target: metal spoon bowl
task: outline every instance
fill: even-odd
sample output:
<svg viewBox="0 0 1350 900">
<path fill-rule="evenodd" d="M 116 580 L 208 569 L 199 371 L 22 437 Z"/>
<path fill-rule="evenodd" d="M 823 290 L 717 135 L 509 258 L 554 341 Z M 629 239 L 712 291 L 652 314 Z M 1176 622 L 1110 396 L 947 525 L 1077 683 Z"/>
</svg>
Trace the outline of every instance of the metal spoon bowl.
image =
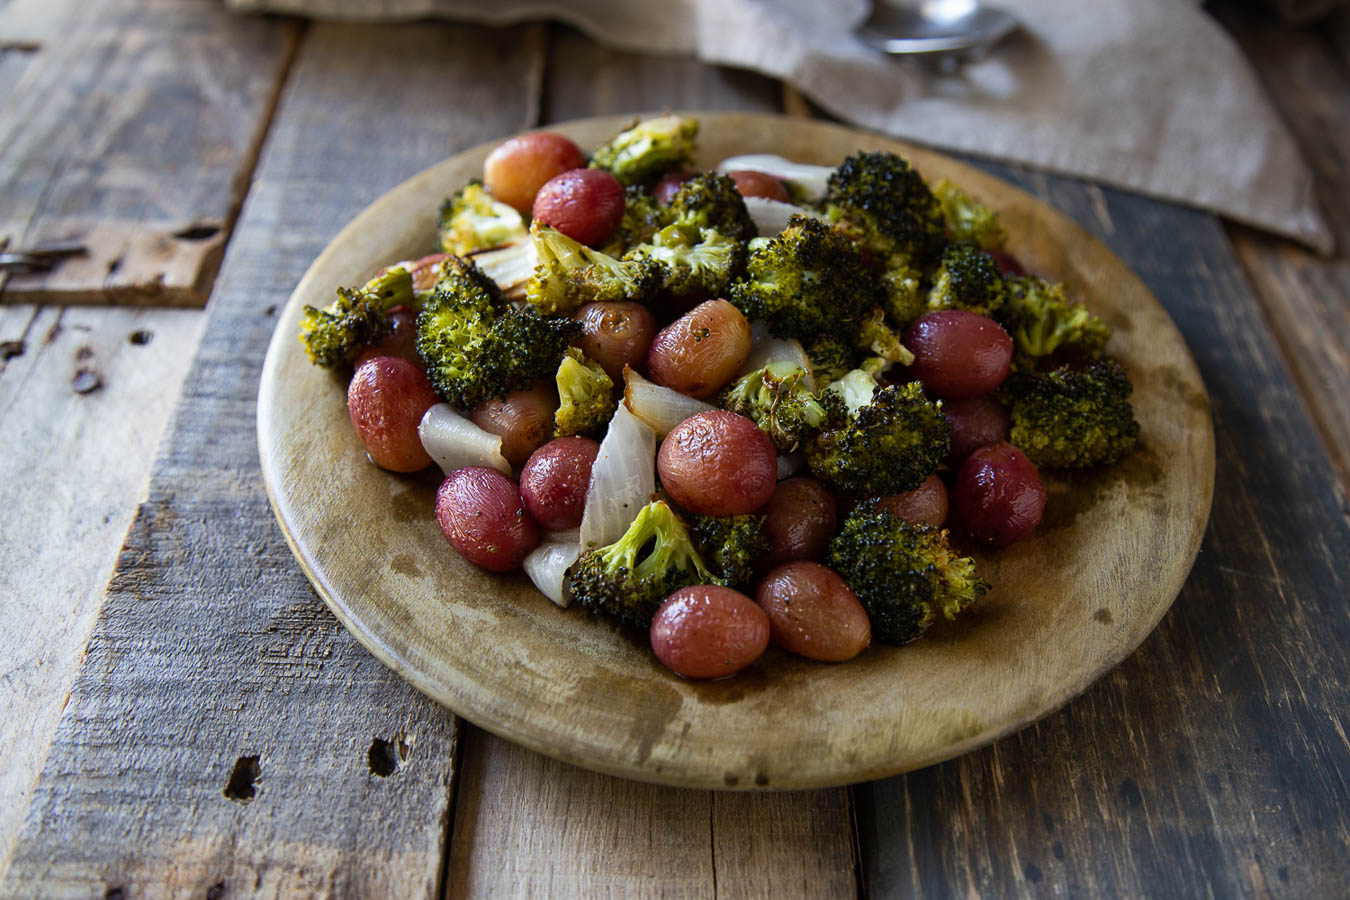
<svg viewBox="0 0 1350 900">
<path fill-rule="evenodd" d="M 857 34 L 866 44 L 889 54 L 920 54 L 965 53 L 978 56 L 1019 27 L 1018 20 L 1003 10 L 983 5 L 976 0 L 925 0 L 912 4 L 903 4 L 895 0 L 876 0 L 872 14 L 858 29 Z"/>
</svg>

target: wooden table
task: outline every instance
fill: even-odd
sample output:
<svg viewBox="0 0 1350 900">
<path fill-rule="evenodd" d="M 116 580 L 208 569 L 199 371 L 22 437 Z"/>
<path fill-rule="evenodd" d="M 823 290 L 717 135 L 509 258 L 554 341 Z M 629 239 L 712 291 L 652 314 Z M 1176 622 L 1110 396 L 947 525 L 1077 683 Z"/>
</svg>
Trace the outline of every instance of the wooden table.
<svg viewBox="0 0 1350 900">
<path fill-rule="evenodd" d="M 986 165 L 1075 217 L 1140 273 L 1192 345 L 1212 398 L 1218 445 L 1217 495 L 1201 557 L 1171 613 L 1138 652 L 1063 710 L 982 751 L 908 775 L 831 791 L 755 794 L 682 791 L 599 776 L 541 757 L 483 733 L 423 698 L 365 652 L 319 602 L 284 544 L 263 496 L 253 424 L 258 373 L 276 311 L 310 261 L 347 219 L 393 184 L 459 149 L 525 128 L 580 116 L 675 107 L 819 113 L 792 92 L 756 75 L 606 51 L 564 27 L 352 26 L 229 16 L 212 0 L 0 0 L 0 237 L 19 247 L 75 237 L 89 253 L 47 277 L 10 278 L 0 295 L 0 515 L 7 558 L 0 582 L 0 861 L 0 896 L 519 895 L 832 896 L 1337 896 L 1350 884 L 1350 785 L 1347 477 L 1350 473 L 1350 265 L 1174 205 L 1017 167 Z M 1350 27 L 1298 31 L 1226 11 L 1221 16 L 1253 58 L 1315 168 L 1342 249 L 1350 244 Z"/>
</svg>

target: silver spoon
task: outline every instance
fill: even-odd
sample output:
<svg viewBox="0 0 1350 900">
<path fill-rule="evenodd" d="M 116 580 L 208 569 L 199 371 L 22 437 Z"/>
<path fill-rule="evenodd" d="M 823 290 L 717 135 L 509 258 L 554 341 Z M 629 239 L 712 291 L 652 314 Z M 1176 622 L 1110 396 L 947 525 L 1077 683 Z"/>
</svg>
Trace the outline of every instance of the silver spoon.
<svg viewBox="0 0 1350 900">
<path fill-rule="evenodd" d="M 1019 22 L 1006 11 L 984 5 L 976 0 L 922 0 L 906 3 L 901 0 L 876 0 L 871 16 L 858 28 L 857 35 L 867 44 L 888 54 L 960 54 L 968 58 L 979 58 L 986 50 L 1018 28 Z"/>
</svg>

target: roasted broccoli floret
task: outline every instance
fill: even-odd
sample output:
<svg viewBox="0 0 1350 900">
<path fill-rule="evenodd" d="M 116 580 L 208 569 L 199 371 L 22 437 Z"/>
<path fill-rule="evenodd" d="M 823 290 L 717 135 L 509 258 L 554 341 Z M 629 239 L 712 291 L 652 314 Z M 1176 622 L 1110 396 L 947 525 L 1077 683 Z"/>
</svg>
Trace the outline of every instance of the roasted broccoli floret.
<svg viewBox="0 0 1350 900">
<path fill-rule="evenodd" d="M 667 222 L 714 230 L 726 238 L 745 243 L 758 235 L 757 228 L 733 179 L 723 173 L 705 172 L 695 175 L 683 183 L 671 199 L 666 211 Z"/>
<path fill-rule="evenodd" d="M 696 549 L 688 527 L 665 501 L 657 500 L 645 506 L 625 533 L 614 543 L 582 554 L 565 575 L 563 595 L 593 613 L 605 615 L 647 629 L 660 605 L 673 591 L 695 584 L 725 583 L 708 568 Z"/>
<path fill-rule="evenodd" d="M 823 335 L 807 343 L 804 348 L 812 364 L 812 375 L 818 385 L 826 385 L 842 378 L 853 369 L 858 360 L 858 354 L 852 347 L 850 342 L 833 335 Z"/>
<path fill-rule="evenodd" d="M 1007 300 L 999 315 L 1000 321 L 1012 337 L 1018 354 L 1035 359 L 1047 357 L 1061 350 L 1085 357 L 1096 357 L 1102 352 L 1111 332 L 1104 322 L 1081 305 L 1070 301 L 1062 284 L 1049 282 L 1032 276 L 1006 278 Z"/>
<path fill-rule="evenodd" d="M 624 255 L 624 260 L 649 260 L 661 264 L 664 274 L 662 289 L 673 297 L 683 300 L 700 301 L 724 295 L 744 267 L 746 252 L 743 243 L 724 236 L 715 230 L 684 224 L 673 224 L 663 228 L 654 235 L 649 243 L 640 244 Z"/>
<path fill-rule="evenodd" d="M 306 305 L 302 316 L 300 337 L 312 362 L 325 368 L 336 369 L 351 365 L 364 348 L 377 344 L 389 335 L 394 328 L 387 312 L 399 305 L 413 306 L 416 302 L 411 275 L 403 267 L 395 267 L 377 276 L 357 290 L 338 288 L 337 299 L 325 310 Z"/>
<path fill-rule="evenodd" d="M 444 201 L 439 210 L 438 227 L 442 249 L 449 254 L 463 255 L 524 239 L 527 233 L 525 224 L 519 212 L 512 207 L 493 198 L 480 182 L 472 181 L 457 193 Z"/>
<path fill-rule="evenodd" d="M 515 309 L 504 302 L 495 284 L 466 260 L 448 256 L 445 271 L 418 315 L 417 349 L 427 367 L 428 378 L 439 395 L 453 406 L 469 410 L 491 396 L 502 396 L 554 373 L 566 346 L 580 333 L 580 324 L 567 318 L 542 315 L 532 308 Z"/>
<path fill-rule="evenodd" d="M 941 264 L 934 278 L 933 286 L 928 295 L 927 304 L 930 309 L 962 309 L 985 316 L 993 316 L 1005 305 L 1007 288 L 1001 271 L 993 258 L 970 242 L 954 242 L 943 251 Z"/>
<path fill-rule="evenodd" d="M 1007 384 L 1006 393 L 1011 399 L 1011 442 L 1024 451 L 1036 466 L 1078 468 L 1115 463 L 1134 447 L 1139 437 L 1139 424 L 1134 418 L 1129 399 L 1132 387 L 1124 368 L 1112 359 L 1090 361 L 1083 369 L 1065 367 L 1039 374 L 1013 376 Z"/>
<path fill-rule="evenodd" d="M 690 164 L 695 150 L 698 127 L 697 120 L 670 115 L 640 120 L 595 150 L 590 161 L 590 167 L 608 171 L 625 185 L 641 184 L 650 185 L 666 173 Z"/>
<path fill-rule="evenodd" d="M 941 404 L 927 399 L 919 383 L 879 386 L 873 373 L 884 363 L 873 359 L 825 389 L 842 400 L 823 429 L 806 445 L 809 466 L 814 475 L 838 490 L 864 496 L 890 495 L 915 489 L 935 470 L 949 451 L 950 425 L 941 410 Z"/>
<path fill-rule="evenodd" d="M 849 241 L 823 223 L 807 216 L 793 215 L 786 229 L 748 257 L 746 277 L 732 286 L 731 300 L 748 318 L 764 320 L 773 334 L 809 340 L 826 333 L 849 339 L 865 311 L 877 302 L 877 280 Z"/>
<path fill-rule="evenodd" d="M 881 301 L 888 317 L 900 328 L 905 327 L 925 311 L 925 298 L 922 288 L 922 275 L 918 270 L 901 261 L 890 261 L 880 272 Z"/>
<path fill-rule="evenodd" d="M 692 515 L 689 522 L 689 528 L 696 549 L 711 571 L 727 585 L 743 585 L 752 582 L 755 576 L 754 561 L 770 549 L 768 537 L 763 533 L 764 516 L 746 515 L 724 517 Z"/>
<path fill-rule="evenodd" d="M 914 354 L 902 344 L 899 336 L 887 323 L 884 311 L 881 307 L 874 307 L 863 318 L 853 337 L 854 346 L 868 355 L 879 357 L 888 363 L 908 366 L 914 361 Z"/>
<path fill-rule="evenodd" d="M 780 360 L 748 373 L 724 390 L 718 398 L 723 407 L 753 420 L 766 432 L 780 453 L 789 453 L 797 450 L 801 443 L 825 424 L 829 414 L 827 408 L 808 387 L 808 372 L 790 361 Z"/>
<path fill-rule="evenodd" d="M 1006 240 L 1006 234 L 998 220 L 997 214 L 986 206 L 974 200 L 964 190 L 944 178 L 931 188 L 939 202 L 950 239 L 956 241 L 968 241 L 985 250 L 1001 249 Z"/>
<path fill-rule="evenodd" d="M 639 184 L 625 188 L 625 206 L 623 216 L 615 231 L 601 249 L 609 255 L 619 257 L 636 245 L 649 241 L 654 234 L 670 222 L 667 208 L 659 205 L 649 190 Z"/>
<path fill-rule="evenodd" d="M 903 158 L 888 152 L 859 152 L 845 159 L 830 177 L 824 202 L 825 212 L 841 231 L 863 246 L 873 260 L 886 260 L 886 267 L 908 264 L 923 269 L 937 256 L 945 241 L 945 226 L 940 205 L 924 180 Z"/>
<path fill-rule="evenodd" d="M 538 262 L 534 274 L 526 286 L 526 300 L 540 310 L 553 314 L 569 315 L 582 305 L 589 302 L 626 300 L 642 302 L 660 288 L 664 279 L 663 265 L 651 259 L 641 258 L 622 261 L 579 243 L 551 227 L 535 222 L 530 231 Z"/>
<path fill-rule="evenodd" d="M 945 532 L 926 525 L 914 525 L 886 511 L 875 502 L 863 502 L 847 517 L 839 534 L 831 540 L 825 563 L 843 577 L 862 603 L 869 616 L 873 638 L 883 643 L 901 645 L 916 639 L 941 616 L 951 620 L 990 589 L 988 583 L 976 575 L 974 560 L 959 556 L 949 547 Z"/>
<path fill-rule="evenodd" d="M 555 437 L 595 435 L 604 430 L 617 408 L 614 392 L 614 382 L 599 364 L 588 359 L 581 350 L 573 347 L 566 349 L 555 376 L 560 405 L 555 414 Z"/>
</svg>

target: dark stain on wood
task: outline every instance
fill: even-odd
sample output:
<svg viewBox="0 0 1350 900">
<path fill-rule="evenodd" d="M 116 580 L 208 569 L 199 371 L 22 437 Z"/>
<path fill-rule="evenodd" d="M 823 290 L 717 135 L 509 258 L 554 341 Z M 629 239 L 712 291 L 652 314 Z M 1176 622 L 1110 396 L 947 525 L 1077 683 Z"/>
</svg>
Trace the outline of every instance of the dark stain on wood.
<svg viewBox="0 0 1350 900">
<path fill-rule="evenodd" d="M 13 359 L 21 356 L 26 352 L 27 346 L 26 342 L 22 340 L 9 340 L 0 343 L 0 362 L 7 362 Z"/>
<path fill-rule="evenodd" d="M 129 343 L 139 346 L 144 346 L 149 344 L 153 338 L 153 332 L 147 329 L 139 329 L 132 332 L 128 337 Z"/>
<path fill-rule="evenodd" d="M 246 805 L 254 799 L 258 791 L 257 783 L 261 774 L 258 755 L 239 757 L 233 767 L 227 782 L 222 792 L 224 796 L 236 802 Z"/>
</svg>

